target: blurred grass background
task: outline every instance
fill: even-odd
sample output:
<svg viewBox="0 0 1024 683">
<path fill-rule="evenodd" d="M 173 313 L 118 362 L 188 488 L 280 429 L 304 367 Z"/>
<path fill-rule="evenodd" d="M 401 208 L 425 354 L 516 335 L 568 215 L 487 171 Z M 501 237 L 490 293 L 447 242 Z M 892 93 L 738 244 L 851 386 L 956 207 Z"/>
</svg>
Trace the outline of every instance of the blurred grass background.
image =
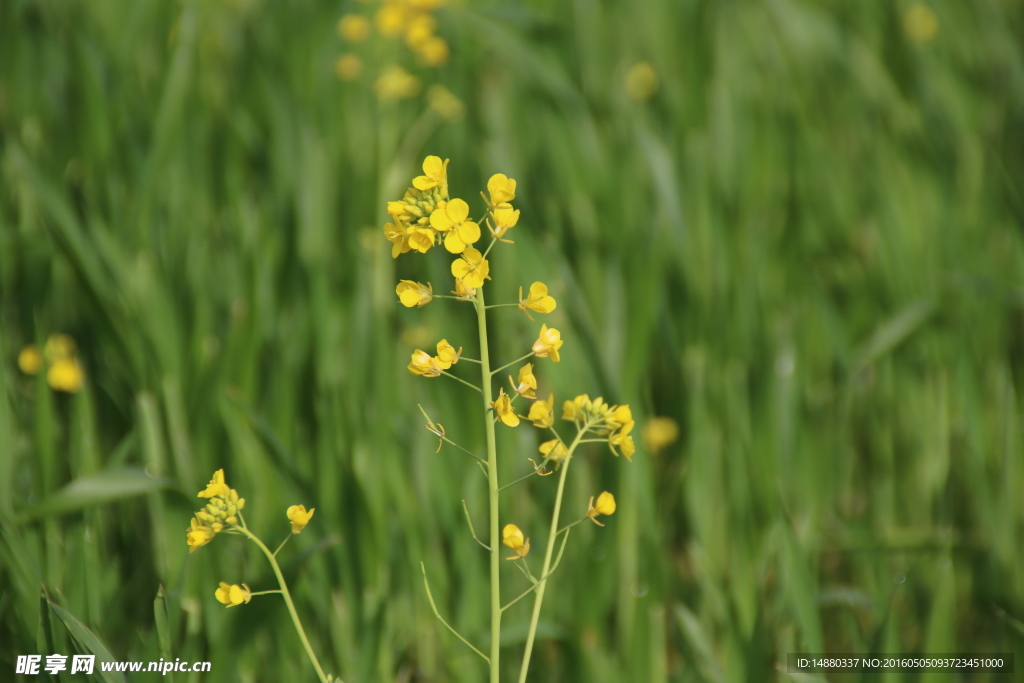
<svg viewBox="0 0 1024 683">
<path fill-rule="evenodd" d="M 492 265 L 489 302 L 513 301 L 517 285 L 544 279 L 560 303 L 548 320 L 566 339 L 561 365 L 540 362 L 541 393 L 598 395 L 680 423 L 680 440 L 657 455 L 640 450 L 631 465 L 595 447 L 570 479 L 567 505 L 582 514 L 587 496 L 608 488 L 620 501 L 606 528 L 575 532 L 545 606 L 531 681 L 789 681 L 775 666 L 789 652 L 1007 652 L 1024 653 L 1024 470 L 1021 395 L 1024 378 L 1024 7 L 1019 0 L 845 2 L 838 0 L 686 0 L 460 3 L 436 13 L 452 56 L 440 69 L 422 69 L 397 40 L 360 45 L 363 74 L 340 82 L 333 63 L 347 48 L 334 29 L 343 13 L 373 14 L 375 3 L 252 0 L 112 3 L 11 0 L 0 5 L 0 672 L 9 680 L 16 655 L 106 648 L 114 659 L 212 659 L 213 674 L 175 675 L 177 681 L 313 679 L 281 601 L 266 597 L 228 611 L 212 598 L 219 580 L 265 589 L 274 581 L 254 546 L 226 536 L 188 556 L 184 533 L 201 487 L 218 467 L 247 500 L 247 522 L 271 544 L 286 534 L 285 506 L 301 502 L 318 510 L 311 526 L 282 553 L 301 613 L 326 669 L 353 681 L 482 681 L 483 664 L 432 617 L 417 564 L 424 560 L 442 614 L 480 647 L 487 641 L 486 557 L 466 532 L 460 500 L 486 525 L 485 481 L 465 457 L 425 433 L 417 401 L 463 445 L 482 450 L 482 429 L 466 420 L 466 389 L 408 374 L 408 353 L 443 336 L 476 355 L 472 315 L 451 301 L 409 311 L 394 302 L 397 279 L 429 280 L 445 292 L 448 260 L 435 254 L 392 260 L 381 232 L 385 199 L 398 197 L 428 153 L 450 158 L 451 193 L 471 199 L 495 171 L 517 178 L 521 222 Z M 87 383 L 68 396 L 17 370 L 18 351 L 59 331 L 75 337 Z M 463 100 L 464 115 L 447 121 L 422 96 L 383 102 L 374 95 L 375 76 L 395 61 Z M 503 511 L 541 546 L 555 483 L 545 478 L 512 488 Z M 537 329 L 512 308 L 492 314 L 499 363 L 518 357 Z M 539 436 L 531 427 L 502 431 L 505 480 L 525 471 Z M 509 672 L 517 665 L 528 618 L 527 600 L 505 615 Z M 1012 675 L 928 675 L 927 681 L 1010 681 Z M 521 576 L 508 570 L 505 595 L 522 591 Z M 910 674 L 828 680 L 918 680 Z M 649 62 L 657 85 L 637 70 Z"/>
</svg>

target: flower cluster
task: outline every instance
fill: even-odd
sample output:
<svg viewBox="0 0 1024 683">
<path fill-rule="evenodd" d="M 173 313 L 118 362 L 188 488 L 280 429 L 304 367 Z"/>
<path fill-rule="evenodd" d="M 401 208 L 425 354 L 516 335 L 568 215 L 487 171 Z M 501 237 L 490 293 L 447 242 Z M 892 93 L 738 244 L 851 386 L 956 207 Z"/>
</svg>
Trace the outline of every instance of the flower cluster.
<svg viewBox="0 0 1024 683">
<path fill-rule="evenodd" d="M 432 356 L 418 348 L 412 355 L 408 370 L 414 374 L 429 377 L 437 377 L 457 363 L 462 353 L 462 347 L 457 350 L 443 338 L 437 345 L 437 356 Z"/>
<path fill-rule="evenodd" d="M 74 394 L 80 390 L 84 380 L 84 372 L 77 358 L 75 341 L 67 334 L 55 334 L 48 337 L 41 355 L 36 345 L 30 345 L 23 348 L 18 357 L 18 365 L 23 373 L 36 376 L 45 365 L 47 382 L 53 390 Z"/>
<path fill-rule="evenodd" d="M 635 425 L 629 405 L 608 405 L 601 397 L 591 400 L 587 394 L 582 394 L 571 400 L 566 400 L 563 405 L 563 419 L 575 423 L 578 428 L 585 428 L 601 437 L 607 437 L 610 449 L 617 457 L 620 453 L 630 461 L 636 449 L 631 433 Z"/>
<path fill-rule="evenodd" d="M 237 491 L 228 487 L 225 482 L 224 469 L 215 472 L 210 482 L 204 490 L 198 493 L 198 497 L 209 499 L 209 503 L 201 510 L 196 512 L 187 531 L 187 542 L 190 547 L 190 553 L 212 541 L 216 534 L 239 523 L 238 513 L 244 508 L 245 500 L 239 497 Z"/>
</svg>

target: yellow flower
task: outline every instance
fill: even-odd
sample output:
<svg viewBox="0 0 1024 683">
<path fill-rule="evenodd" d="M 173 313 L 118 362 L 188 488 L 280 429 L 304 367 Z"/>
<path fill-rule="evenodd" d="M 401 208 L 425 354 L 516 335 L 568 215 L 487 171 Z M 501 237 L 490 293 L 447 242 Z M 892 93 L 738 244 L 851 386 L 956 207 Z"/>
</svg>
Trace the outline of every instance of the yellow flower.
<svg viewBox="0 0 1024 683">
<path fill-rule="evenodd" d="M 428 377 L 437 377 L 441 375 L 444 368 L 439 364 L 438 360 L 420 349 L 417 349 L 411 356 L 411 361 L 407 368 L 411 373 Z"/>
<path fill-rule="evenodd" d="M 529 309 L 541 313 L 547 314 L 555 310 L 557 304 L 555 299 L 548 295 L 548 288 L 543 282 L 534 282 L 530 287 L 530 291 L 526 300 L 522 299 L 522 287 L 520 287 L 518 308 L 525 313 Z"/>
<path fill-rule="evenodd" d="M 30 375 L 34 375 L 38 373 L 42 366 L 42 358 L 37 347 L 32 344 L 23 348 L 19 354 L 18 359 L 18 366 L 23 373 Z"/>
<path fill-rule="evenodd" d="M 593 496 L 590 498 L 587 515 L 594 523 L 600 526 L 604 526 L 602 523 L 597 521 L 596 517 L 600 515 L 610 515 L 614 513 L 616 509 L 616 503 L 613 495 L 609 492 L 605 491 L 598 496 L 595 504 Z"/>
<path fill-rule="evenodd" d="M 309 522 L 315 512 L 315 508 L 311 509 L 307 512 L 304 505 L 293 505 L 287 508 L 286 514 L 292 525 L 292 533 L 296 534 L 300 533 Z"/>
<path fill-rule="evenodd" d="M 494 237 L 505 242 L 510 242 L 512 241 L 502 239 L 505 233 L 517 224 L 520 214 L 520 210 L 513 210 L 511 204 L 504 203 L 497 206 L 492 210 L 491 215 L 494 221 L 494 226 L 489 228 Z"/>
<path fill-rule="evenodd" d="M 467 287 L 462 279 L 456 277 L 455 286 L 456 288 L 453 292 L 456 296 L 466 298 L 474 297 L 476 293 L 476 287 Z"/>
<path fill-rule="evenodd" d="M 446 370 L 458 362 L 462 352 L 461 346 L 457 352 L 452 345 L 448 343 L 446 339 L 442 339 L 437 345 L 437 355 L 435 359 L 442 368 Z"/>
<path fill-rule="evenodd" d="M 560 357 L 558 351 L 563 344 L 558 330 L 553 328 L 549 328 L 543 323 L 538 338 L 534 343 L 532 349 L 535 355 L 540 358 L 551 357 L 552 361 L 556 363 L 560 361 Z"/>
<path fill-rule="evenodd" d="M 659 79 L 652 65 L 646 61 L 640 61 L 633 66 L 627 74 L 626 83 L 626 91 L 630 98 L 638 102 L 643 102 L 647 100 L 659 89 Z"/>
<path fill-rule="evenodd" d="M 547 400 L 537 400 L 531 406 L 528 418 L 537 428 L 548 428 L 553 426 L 554 420 L 553 405 L 555 400 L 552 393 Z"/>
<path fill-rule="evenodd" d="M 55 390 L 70 393 L 76 393 L 82 386 L 84 374 L 80 365 L 73 357 L 56 359 L 47 371 L 47 383 Z"/>
<path fill-rule="evenodd" d="M 76 344 L 71 336 L 64 334 L 56 334 L 50 336 L 45 343 L 43 354 L 48 362 L 52 363 L 58 360 L 74 357 L 76 349 Z"/>
<path fill-rule="evenodd" d="M 675 420 L 669 417 L 653 417 L 645 421 L 642 431 L 642 439 L 647 453 L 656 454 L 665 447 L 675 442 L 678 438 L 679 428 Z"/>
<path fill-rule="evenodd" d="M 341 80 L 349 82 L 356 80 L 361 73 L 363 64 L 361 59 L 357 55 L 349 53 L 344 53 L 335 61 L 335 70 L 336 74 Z"/>
<path fill-rule="evenodd" d="M 405 230 L 394 223 L 389 222 L 383 227 L 386 238 L 393 244 L 392 251 L 392 258 L 397 258 L 397 256 L 410 250 L 408 235 Z M 401 202 L 393 202 L 397 205 Z"/>
<path fill-rule="evenodd" d="M 401 34 L 406 24 L 407 19 L 406 8 L 398 4 L 387 4 L 379 9 L 375 16 L 375 22 L 380 33 L 386 37 L 394 37 Z"/>
<path fill-rule="evenodd" d="M 912 42 L 922 44 L 933 40 L 938 33 L 939 27 L 937 18 L 933 10 L 925 4 L 917 3 L 908 8 L 904 14 L 903 23 L 904 32 Z"/>
<path fill-rule="evenodd" d="M 341 17 L 337 25 L 337 31 L 340 37 L 350 42 L 362 42 L 369 36 L 371 28 L 370 23 L 363 15 L 347 14 Z"/>
<path fill-rule="evenodd" d="M 223 469 L 219 469 L 214 473 L 210 482 L 204 490 L 198 493 L 198 497 L 208 498 L 219 497 L 223 497 L 228 495 L 231 489 L 226 485 L 224 471 Z"/>
<path fill-rule="evenodd" d="M 197 518 L 193 517 L 190 526 L 187 530 L 187 543 L 189 546 L 189 554 L 210 542 L 216 534 L 212 528 L 201 523 Z"/>
<path fill-rule="evenodd" d="M 487 185 L 490 196 L 489 207 L 493 208 L 505 203 L 510 202 L 515 198 L 516 185 L 516 181 L 500 173 L 493 175 L 489 180 Z"/>
<path fill-rule="evenodd" d="M 414 306 L 422 307 L 431 301 L 433 297 L 432 290 L 432 286 L 428 282 L 426 286 L 420 283 L 408 280 L 401 280 L 396 289 L 396 293 L 399 297 L 401 303 L 405 306 L 410 308 Z"/>
<path fill-rule="evenodd" d="M 446 119 L 451 121 L 458 120 L 464 113 L 465 107 L 462 101 L 447 88 L 440 84 L 434 84 L 428 90 L 426 94 L 429 105 Z"/>
<path fill-rule="evenodd" d="M 426 14 L 419 14 L 413 18 L 406 27 L 404 39 L 407 45 L 410 49 L 417 49 L 434 37 L 437 21 L 433 16 Z"/>
<path fill-rule="evenodd" d="M 614 406 L 609 412 L 605 420 L 606 426 L 613 431 L 628 423 L 633 422 L 633 418 L 629 405 Z"/>
<path fill-rule="evenodd" d="M 436 187 L 442 187 L 446 192 L 447 186 L 447 177 L 446 172 L 447 166 L 450 160 L 447 159 L 442 162 L 440 157 L 431 155 L 426 157 L 422 165 L 424 175 L 414 178 L 412 182 L 413 186 L 420 191 L 424 191 L 432 189 Z"/>
<path fill-rule="evenodd" d="M 216 599 L 228 607 L 235 606 L 245 603 L 249 603 L 252 597 L 251 592 L 247 584 L 235 585 L 231 585 L 224 582 L 220 582 L 219 587 L 215 592 Z"/>
<path fill-rule="evenodd" d="M 416 52 L 424 64 L 429 67 L 436 67 L 445 63 L 450 55 L 450 48 L 445 40 L 437 36 L 433 36 L 426 40 L 416 48 Z"/>
<path fill-rule="evenodd" d="M 518 385 L 513 381 L 512 384 L 516 393 L 530 399 L 536 399 L 535 391 L 537 388 L 537 380 L 533 372 L 533 368 L 532 363 L 527 363 L 520 369 Z"/>
<path fill-rule="evenodd" d="M 461 258 L 453 262 L 451 268 L 452 274 L 463 281 L 464 287 L 471 289 L 482 287 L 485 279 L 488 279 L 489 263 L 477 249 L 468 246 L 461 254 Z M 557 344 L 561 345 L 560 339 Z"/>
<path fill-rule="evenodd" d="M 515 524 L 507 524 L 503 530 L 503 544 L 509 547 L 515 552 L 515 556 L 505 558 L 511 560 L 515 560 L 524 557 L 528 554 L 530 547 L 529 539 L 525 538 L 523 533 Z"/>
<path fill-rule="evenodd" d="M 409 247 L 421 253 L 426 253 L 434 244 L 434 232 L 426 228 L 414 228 L 408 232 L 408 241 Z"/>
<path fill-rule="evenodd" d="M 557 470 L 559 465 L 567 458 L 568 452 L 564 444 L 558 439 L 552 439 L 541 444 L 538 448 L 539 452 L 545 457 L 555 462 L 555 469 Z"/>
<path fill-rule="evenodd" d="M 518 426 L 520 419 L 515 413 L 509 396 L 505 393 L 503 389 L 499 389 L 499 395 L 497 399 L 490 404 L 495 411 L 501 421 L 508 426 L 513 427 Z"/>
<path fill-rule="evenodd" d="M 615 447 L 620 449 L 623 456 L 630 462 L 635 450 L 635 445 L 633 440 L 629 433 L 633 428 L 635 423 L 631 421 L 626 424 L 617 432 L 613 434 L 609 437 L 609 445 L 613 453 L 618 457 L 619 453 Z"/>
<path fill-rule="evenodd" d="M 420 90 L 420 80 L 398 65 L 390 65 L 381 75 L 375 83 L 374 87 L 377 97 L 386 101 L 394 101 L 414 97 Z"/>
<path fill-rule="evenodd" d="M 463 200 L 457 198 L 447 202 L 444 206 L 433 211 L 430 216 L 430 226 L 440 232 L 447 232 L 444 242 L 445 248 L 452 253 L 461 253 L 470 245 L 480 239 L 481 232 L 478 224 L 467 219 L 469 215 L 469 205 Z"/>
</svg>

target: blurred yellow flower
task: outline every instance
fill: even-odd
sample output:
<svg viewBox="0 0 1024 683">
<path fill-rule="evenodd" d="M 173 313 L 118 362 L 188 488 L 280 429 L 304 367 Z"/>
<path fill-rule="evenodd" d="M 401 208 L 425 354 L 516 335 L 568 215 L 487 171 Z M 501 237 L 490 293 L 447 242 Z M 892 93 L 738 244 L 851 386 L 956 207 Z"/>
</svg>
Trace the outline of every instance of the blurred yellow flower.
<svg viewBox="0 0 1024 683">
<path fill-rule="evenodd" d="M 511 204 L 504 203 L 498 205 L 492 210 L 491 215 L 495 225 L 489 229 L 495 238 L 507 242 L 509 241 L 502 239 L 505 233 L 517 224 L 520 214 L 520 210 L 513 210 Z"/>
<path fill-rule="evenodd" d="M 446 170 L 450 159 L 442 161 L 438 156 L 431 155 L 426 157 L 422 165 L 424 175 L 414 178 L 412 182 L 413 186 L 420 191 L 424 191 L 432 189 L 436 187 L 442 187 L 445 192 L 447 191 L 447 177 Z"/>
<path fill-rule="evenodd" d="M 906 10 L 903 17 L 903 26 L 905 34 L 912 42 L 920 44 L 929 42 L 937 36 L 939 29 L 938 20 L 933 10 L 928 6 L 922 3 L 915 3 Z"/>
<path fill-rule="evenodd" d="M 617 432 L 609 436 L 609 444 L 612 451 L 616 456 L 620 455 L 616 448 L 620 449 L 622 454 L 629 462 L 635 452 L 635 445 L 633 440 L 629 433 L 633 428 L 635 423 L 631 421 L 626 424 Z"/>
<path fill-rule="evenodd" d="M 485 279 L 488 279 L 489 263 L 478 250 L 472 247 L 467 247 L 462 253 L 460 259 L 453 261 L 451 268 L 452 275 L 463 281 L 463 286 L 470 289 L 482 287 Z"/>
<path fill-rule="evenodd" d="M 347 14 L 341 17 L 337 25 L 337 31 L 340 37 L 350 42 L 361 42 L 366 40 L 370 33 L 371 29 L 370 23 L 368 19 L 361 15 L 351 14 Z"/>
<path fill-rule="evenodd" d="M 410 49 L 416 49 L 422 45 L 433 37 L 436 29 L 437 21 L 432 15 L 426 14 L 418 14 L 411 19 L 406 26 L 404 38 L 407 45 Z"/>
<path fill-rule="evenodd" d="M 500 173 L 493 175 L 488 181 L 487 185 L 490 196 L 489 208 L 494 208 L 503 203 L 511 202 L 515 197 L 516 185 L 516 181 Z"/>
<path fill-rule="evenodd" d="M 560 337 L 560 332 L 556 329 L 548 327 L 543 323 L 538 338 L 533 345 L 532 350 L 536 356 L 541 358 L 550 357 L 554 363 L 560 362 L 560 357 L 558 351 L 563 346 L 563 341 Z"/>
<path fill-rule="evenodd" d="M 522 296 L 522 286 L 519 290 L 519 299 L 518 308 L 525 313 L 529 309 L 537 312 L 546 314 L 552 312 L 557 306 L 556 300 L 548 294 L 548 288 L 543 282 L 535 282 L 531 285 L 528 297 L 524 300 Z"/>
<path fill-rule="evenodd" d="M 442 339 L 437 345 L 437 355 L 436 359 L 443 369 L 448 370 L 452 365 L 457 364 L 462 352 L 461 346 L 457 351 L 446 339 Z"/>
<path fill-rule="evenodd" d="M 529 539 L 525 538 L 523 533 L 515 524 L 507 524 L 503 530 L 503 544 L 515 551 L 515 555 L 505 559 L 514 560 L 524 557 L 529 553 L 530 545 Z"/>
<path fill-rule="evenodd" d="M 415 306 L 422 307 L 431 301 L 433 297 L 431 284 L 424 285 L 415 281 L 405 280 L 401 280 L 396 288 L 396 293 L 399 297 L 401 303 L 405 306 L 410 308 Z"/>
<path fill-rule="evenodd" d="M 662 449 L 676 441 L 678 437 L 679 429 L 677 422 L 669 417 L 653 417 L 645 421 L 642 431 L 642 440 L 647 452 L 653 454 L 659 453 Z"/>
<path fill-rule="evenodd" d="M 499 389 L 499 397 L 490 404 L 495 411 L 499 419 L 506 425 L 512 427 L 518 426 L 520 422 L 520 418 L 515 414 L 510 397 L 506 394 L 503 389 Z"/>
<path fill-rule="evenodd" d="M 288 507 L 286 512 L 287 518 L 291 521 L 292 529 L 292 534 L 299 534 L 309 522 L 315 513 L 315 508 L 310 509 L 307 513 L 306 508 L 302 505 L 293 505 Z"/>
<path fill-rule="evenodd" d="M 219 587 L 215 592 L 216 599 L 228 607 L 235 606 L 245 603 L 249 603 L 252 597 L 251 592 L 247 584 L 235 585 L 231 585 L 224 582 L 220 582 Z"/>
<path fill-rule="evenodd" d="M 604 526 L 602 523 L 597 521 L 596 517 L 600 515 L 610 515 L 614 513 L 616 509 L 616 502 L 613 495 L 609 492 L 605 491 L 598 496 L 595 504 L 593 496 L 591 497 L 588 508 L 587 517 L 596 524 L 600 526 Z"/>
<path fill-rule="evenodd" d="M 548 428 L 553 426 L 554 420 L 553 406 L 554 402 L 554 397 L 552 393 L 547 400 L 537 400 L 532 404 L 527 418 L 538 428 Z"/>
<path fill-rule="evenodd" d="M 399 4 L 395 3 L 388 3 L 379 9 L 375 16 L 375 22 L 378 30 L 384 37 L 394 37 L 401 34 L 407 22 L 407 13 L 406 8 Z"/>
<path fill-rule="evenodd" d="M 58 360 L 73 357 L 76 351 L 76 344 L 71 336 L 64 334 L 56 334 L 50 336 L 45 343 L 43 353 L 47 361 L 52 363 Z"/>
<path fill-rule="evenodd" d="M 219 469 L 213 475 L 212 479 L 204 490 L 198 493 L 198 497 L 208 498 L 219 497 L 223 497 L 229 494 L 230 488 L 226 485 L 225 480 L 224 469 Z"/>
<path fill-rule="evenodd" d="M 445 63 L 450 55 L 450 48 L 445 40 L 437 36 L 433 36 L 425 41 L 416 48 L 416 52 L 424 64 L 429 67 L 436 67 Z"/>
<path fill-rule="evenodd" d="M 646 61 L 641 61 L 632 66 L 626 77 L 626 91 L 630 98 L 638 102 L 643 102 L 649 99 L 659 89 L 659 79 L 652 65 Z"/>
<path fill-rule="evenodd" d="M 394 223 L 388 222 L 383 228 L 386 238 L 393 244 L 392 249 L 392 258 L 397 258 L 397 256 L 410 250 L 408 235 L 405 230 Z M 400 202 L 394 202 L 396 205 Z"/>
<path fill-rule="evenodd" d="M 446 203 L 443 208 L 438 208 L 430 214 L 430 225 L 437 231 L 447 233 L 444 242 L 444 246 L 450 253 L 459 254 L 465 251 L 467 247 L 480 239 L 481 233 L 479 225 L 469 219 L 469 206 L 464 200 L 456 198 Z"/>
<path fill-rule="evenodd" d="M 82 386 L 84 374 L 80 365 L 72 356 L 68 358 L 59 358 L 52 363 L 47 372 L 47 383 L 55 390 L 70 393 L 78 392 Z"/>
<path fill-rule="evenodd" d="M 606 417 L 605 422 L 606 426 L 613 431 L 628 423 L 633 422 L 631 410 L 629 405 L 620 405 L 611 409 Z"/>
<path fill-rule="evenodd" d="M 201 523 L 197 518 L 193 517 L 191 521 L 190 526 L 187 530 L 187 543 L 189 547 L 189 552 L 191 553 L 211 541 L 215 535 L 214 530 L 210 527 Z"/>
<path fill-rule="evenodd" d="M 560 464 L 567 458 L 568 452 L 564 444 L 557 438 L 541 443 L 538 449 L 541 454 L 555 463 L 556 470 Z"/>
<path fill-rule="evenodd" d="M 519 370 L 518 383 L 512 382 L 515 392 L 527 398 L 532 399 L 536 398 L 535 390 L 537 389 L 537 380 L 533 372 L 533 367 L 532 363 L 527 363 Z"/>
<path fill-rule="evenodd" d="M 465 107 L 462 101 L 457 97 L 447 88 L 440 84 L 434 84 L 428 90 L 426 94 L 429 105 L 442 116 L 450 121 L 455 121 L 462 117 Z"/>
<path fill-rule="evenodd" d="M 23 348 L 20 352 L 18 358 L 18 365 L 20 370 L 24 373 L 30 375 L 34 375 L 38 373 L 42 366 L 42 357 L 35 345 L 30 345 Z"/>
<path fill-rule="evenodd" d="M 397 64 L 387 67 L 375 83 L 374 88 L 377 95 L 381 100 L 392 101 L 414 97 L 420 90 L 420 80 Z"/>
<path fill-rule="evenodd" d="M 362 70 L 362 60 L 355 54 L 347 53 L 340 56 L 335 63 L 335 70 L 336 74 L 341 80 L 349 82 L 357 79 Z"/>
</svg>

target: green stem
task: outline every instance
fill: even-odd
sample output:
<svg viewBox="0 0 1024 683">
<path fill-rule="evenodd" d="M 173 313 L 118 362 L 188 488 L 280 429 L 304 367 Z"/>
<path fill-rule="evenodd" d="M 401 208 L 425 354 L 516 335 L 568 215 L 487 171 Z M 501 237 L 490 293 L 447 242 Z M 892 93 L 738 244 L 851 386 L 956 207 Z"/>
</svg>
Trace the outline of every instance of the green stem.
<svg viewBox="0 0 1024 683">
<path fill-rule="evenodd" d="M 546 457 L 541 462 L 534 470 L 534 471 L 512 482 L 501 487 L 499 490 L 503 490 L 534 476 L 541 476 L 537 473 L 542 469 L 550 459 L 550 457 Z"/>
<path fill-rule="evenodd" d="M 259 595 L 276 594 L 281 593 L 281 590 L 266 590 L 268 591 L 263 591 L 250 593 L 250 597 L 254 597 Z"/>
<path fill-rule="evenodd" d="M 499 673 L 501 618 L 500 568 L 501 558 L 499 552 L 501 541 L 499 526 L 499 488 L 495 430 L 494 424 L 490 414 L 490 403 L 489 399 L 492 373 L 490 367 L 486 314 L 486 307 L 482 286 L 477 291 L 475 305 L 477 314 L 480 345 L 482 386 L 488 390 L 483 393 L 484 420 L 486 436 L 488 465 L 487 470 L 489 495 L 490 561 L 491 643 L 489 663 L 491 683 L 499 683 Z"/>
<path fill-rule="evenodd" d="M 246 528 L 238 525 L 236 528 L 258 545 L 268 559 L 279 583 L 282 596 L 285 601 L 297 632 L 313 665 L 322 683 L 329 683 L 327 677 L 314 653 L 303 628 L 284 578 L 275 557 L 260 539 Z M 335 677 L 334 682 L 343 683 L 340 678 Z"/>
<path fill-rule="evenodd" d="M 294 534 L 290 533 L 281 543 L 278 547 L 273 553 L 273 554 L 276 559 L 276 556 Z"/>
<path fill-rule="evenodd" d="M 443 375 L 451 378 L 479 392 L 483 393 L 481 388 L 454 375 L 446 371 L 442 371 Z M 489 407 L 489 401 L 488 404 Z"/>
<path fill-rule="evenodd" d="M 506 303 L 502 304 L 496 304 L 488 305 L 487 308 L 490 309 L 504 307 L 519 306 L 519 303 Z"/>
<path fill-rule="evenodd" d="M 473 645 L 464 637 L 455 630 L 440 614 L 433 599 L 426 573 L 424 564 L 421 560 L 421 568 L 424 578 L 424 583 L 429 603 L 437 619 L 449 629 L 458 638 L 486 661 L 490 662 L 489 658 Z"/>
<path fill-rule="evenodd" d="M 531 352 L 516 360 L 506 364 L 491 372 L 490 374 L 492 375 L 496 374 L 509 367 L 525 360 L 535 354 L 532 350 Z"/>
<path fill-rule="evenodd" d="M 551 561 L 558 532 L 558 524 L 563 497 L 566 475 L 571 463 L 573 453 L 587 428 L 579 430 L 568 450 L 568 454 L 563 464 L 559 480 L 544 561 L 540 575 L 545 578 L 550 572 Z M 520 672 L 519 683 L 525 683 L 536 635 L 537 626 L 547 584 L 545 579 L 537 588 L 537 594 L 531 619 Z"/>
</svg>

